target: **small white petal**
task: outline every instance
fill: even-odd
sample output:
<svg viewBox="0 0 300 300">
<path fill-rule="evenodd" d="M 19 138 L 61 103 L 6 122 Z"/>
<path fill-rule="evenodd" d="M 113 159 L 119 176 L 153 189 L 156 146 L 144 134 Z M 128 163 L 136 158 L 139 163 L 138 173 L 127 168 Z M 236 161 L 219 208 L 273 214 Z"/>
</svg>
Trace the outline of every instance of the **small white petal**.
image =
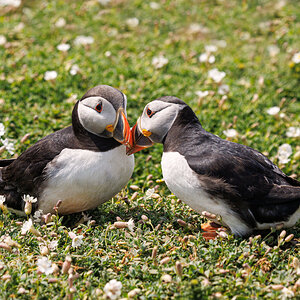
<svg viewBox="0 0 300 300">
<path fill-rule="evenodd" d="M 199 98 L 203 98 L 209 95 L 209 91 L 196 91 L 195 93 Z"/>
<path fill-rule="evenodd" d="M 213 45 L 206 45 L 205 47 L 205 51 L 210 53 L 211 52 L 216 52 L 218 50 L 217 46 Z"/>
<path fill-rule="evenodd" d="M 160 8 L 160 4 L 156 2 L 150 2 L 150 8 L 154 10 L 156 10 Z"/>
<path fill-rule="evenodd" d="M 266 112 L 270 115 L 277 115 L 280 111 L 280 107 L 276 106 L 272 107 L 268 109 L 267 110 Z"/>
<path fill-rule="evenodd" d="M 4 35 L 0 35 L 0 45 L 4 45 L 7 41 L 6 37 Z"/>
<path fill-rule="evenodd" d="M 80 70 L 79 66 L 76 64 L 72 66 L 70 70 L 71 71 L 69 71 L 72 76 L 76 75 Z"/>
<path fill-rule="evenodd" d="M 223 84 L 219 86 L 218 90 L 218 94 L 223 95 L 228 94 L 230 90 L 228 85 L 224 84 Z"/>
<path fill-rule="evenodd" d="M 300 137 L 300 127 L 289 127 L 286 133 L 287 137 L 294 137 L 292 138 Z"/>
<path fill-rule="evenodd" d="M 75 38 L 74 43 L 76 45 L 89 45 L 94 43 L 94 38 L 90 36 L 84 36 L 80 35 Z"/>
<path fill-rule="evenodd" d="M 55 23 L 55 26 L 59 28 L 64 27 L 66 24 L 66 20 L 64 18 L 60 17 Z"/>
<path fill-rule="evenodd" d="M 268 45 L 268 49 L 267 47 L 270 56 L 273 57 L 274 57 L 279 54 L 280 50 L 278 46 L 274 45 L 270 45 L 269 47 Z"/>
<path fill-rule="evenodd" d="M 3 123 L 0 123 L 0 137 L 4 135 L 5 133 L 5 127 Z"/>
<path fill-rule="evenodd" d="M 135 220 L 131 219 L 127 222 L 128 229 L 132 232 L 134 231 L 135 223 L 134 225 L 134 221 Z"/>
<path fill-rule="evenodd" d="M 8 6 L 19 7 L 21 4 L 21 0 L 0 0 L 0 7 L 3 6 Z"/>
<path fill-rule="evenodd" d="M 222 80 L 226 75 L 226 73 L 218 70 L 219 69 L 215 68 L 211 70 L 208 73 L 208 77 L 215 81 L 217 83 L 221 82 Z"/>
<path fill-rule="evenodd" d="M 278 151 L 277 155 L 278 159 L 281 164 L 285 164 L 289 162 L 290 160 L 289 158 L 292 153 L 292 147 L 288 144 L 284 143 L 286 144 L 282 144 L 278 149 Z"/>
<path fill-rule="evenodd" d="M 238 132 L 234 129 L 226 129 L 228 130 L 224 130 L 223 133 L 227 136 L 225 137 L 232 138 L 236 137 L 238 136 Z"/>
<path fill-rule="evenodd" d="M 44 75 L 44 80 L 49 81 L 47 80 L 52 80 L 56 79 L 58 75 L 56 71 L 46 71 Z"/>
<path fill-rule="evenodd" d="M 65 43 L 61 44 L 60 43 L 57 47 L 58 50 L 63 52 L 67 52 L 70 48 L 70 45 Z"/>
<path fill-rule="evenodd" d="M 133 28 L 138 26 L 139 24 L 139 20 L 136 18 L 130 18 L 126 20 L 126 24 L 130 27 Z"/>
<path fill-rule="evenodd" d="M 49 261 L 47 257 L 41 257 L 43 258 L 39 258 L 37 262 L 38 270 L 38 271 L 47 275 L 52 274 L 54 270 L 54 269 L 50 260 Z"/>
<path fill-rule="evenodd" d="M 157 57 L 154 57 L 152 60 L 152 64 L 156 69 L 160 69 L 161 68 L 167 64 L 168 64 L 168 59 L 161 55 Z"/>
<path fill-rule="evenodd" d="M 292 58 L 292 61 L 296 64 L 300 63 L 300 52 L 296 53 L 295 53 Z"/>
<path fill-rule="evenodd" d="M 111 280 L 106 284 L 104 288 L 104 292 L 107 298 L 111 299 L 112 300 L 118 299 L 120 296 L 121 295 L 122 283 L 114 279 L 112 280 Z"/>
</svg>

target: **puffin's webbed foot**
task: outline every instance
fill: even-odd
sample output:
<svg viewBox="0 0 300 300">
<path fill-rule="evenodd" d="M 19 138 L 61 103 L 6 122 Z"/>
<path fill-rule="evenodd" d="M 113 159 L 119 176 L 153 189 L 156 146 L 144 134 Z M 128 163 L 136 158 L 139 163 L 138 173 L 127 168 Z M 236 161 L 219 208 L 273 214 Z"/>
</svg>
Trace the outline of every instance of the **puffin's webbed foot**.
<svg viewBox="0 0 300 300">
<path fill-rule="evenodd" d="M 201 224 L 201 229 L 205 232 L 201 233 L 205 240 L 215 239 L 219 234 L 219 232 L 223 231 L 223 232 L 227 230 L 226 228 L 222 227 L 221 222 L 220 222 L 215 214 L 212 214 L 206 211 L 204 211 L 203 210 L 202 215 L 209 220 L 208 222 Z"/>
</svg>

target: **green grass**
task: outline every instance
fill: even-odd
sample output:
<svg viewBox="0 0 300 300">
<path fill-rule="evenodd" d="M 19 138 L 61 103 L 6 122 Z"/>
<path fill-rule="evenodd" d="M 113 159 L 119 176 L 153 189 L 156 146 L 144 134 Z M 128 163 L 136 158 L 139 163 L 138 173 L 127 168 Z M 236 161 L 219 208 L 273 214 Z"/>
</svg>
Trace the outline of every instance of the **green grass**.
<svg viewBox="0 0 300 300">
<path fill-rule="evenodd" d="M 300 8 L 296 0 L 286 1 L 282 7 L 277 6 L 280 1 L 183 1 L 161 1 L 159 9 L 153 10 L 147 1 L 112 0 L 107 6 L 102 6 L 95 1 L 37 1 L 26 1 L 17 9 L 0 9 L 0 35 L 5 35 L 7 43 L 0 46 L 0 120 L 6 127 L 5 137 L 14 141 L 17 155 L 44 136 L 70 124 L 72 107 L 76 101 L 69 98 L 76 94 L 78 99 L 90 88 L 98 84 L 108 84 L 120 89 L 128 96 L 128 120 L 133 125 L 146 103 L 164 95 L 174 95 L 186 101 L 195 111 L 205 129 L 225 138 L 223 131 L 229 128 L 237 129 L 239 135 L 234 141 L 245 144 L 267 154 L 272 161 L 278 163 L 276 155 L 280 145 L 287 143 L 291 145 L 293 152 L 288 163 L 280 166 L 286 173 L 299 178 L 299 139 L 285 136 L 290 126 L 300 126 L 300 65 L 291 63 L 293 54 L 300 51 Z M 299 226 L 286 231 L 295 234 L 295 240 L 278 244 L 279 232 L 273 233 L 264 238 L 238 239 L 230 236 L 229 240 L 203 241 L 200 228 L 203 218 L 176 199 L 164 184 L 155 182 L 162 177 L 160 166 L 161 145 L 156 145 L 136 155 L 136 168 L 130 183 L 139 186 L 137 199 L 130 200 L 135 190 L 127 188 L 112 200 L 90 213 L 96 224 L 72 226 L 71 218 L 57 219 L 47 225 L 34 225 L 43 235 L 38 238 L 30 233 L 22 237 L 19 223 L 26 220 L 9 213 L 0 215 L 0 236 L 7 235 L 20 244 L 20 248 L 14 247 L 11 252 L 0 248 L 0 299 L 37 299 L 94 299 L 104 297 L 103 288 L 111 278 L 122 282 L 122 298 L 135 288 L 141 289 L 136 298 L 143 299 L 175 298 L 180 299 L 233 299 L 262 299 L 278 299 L 285 294 L 272 286 L 279 284 L 294 292 L 294 298 L 300 295 L 295 284 L 298 278 L 293 261 L 299 254 Z M 72 256 L 72 265 L 79 278 L 74 280 L 75 292 L 71 293 L 67 274 L 37 274 L 37 259 L 41 257 L 39 242 L 47 243 L 58 239 L 58 248 L 49 253 L 48 258 L 60 268 L 67 255 Z M 207 74 L 212 67 L 227 72 L 223 82 L 231 88 L 225 101 L 217 92 L 218 86 L 208 79 Z M 216 62 L 211 65 L 200 63 L 198 58 L 206 46 L 220 40 L 225 40 L 228 45 L 215 51 Z M 113 229 L 112 225 L 118 217 L 126 221 L 133 217 L 136 227 L 133 233 L 126 229 Z M 92 36 L 95 42 L 89 46 L 76 46 L 73 42 L 78 35 Z M 168 64 L 159 70 L 152 66 L 152 58 L 161 54 L 168 58 Z M 84 236 L 82 245 L 75 249 L 68 234 L 71 230 Z M 145 192 L 156 185 L 160 199 L 145 199 Z M 284 117 L 267 115 L 266 109 L 279 105 Z M 44 81 L 44 72 L 56 70 L 59 76 L 53 81 Z M 64 41 L 72 46 L 67 53 L 57 51 L 56 46 Z M 211 90 L 211 94 L 199 102 L 195 93 L 199 90 Z M 203 32 L 191 33 L 190 26 L 195 23 L 208 28 Z M 132 28 L 126 24 L 126 19 L 134 17 L 139 18 L 139 26 Z M 280 51 L 275 57 L 270 57 L 268 45 L 277 45 Z M 72 64 L 77 64 L 81 71 L 74 77 L 68 72 Z M 61 17 L 65 18 L 67 25 L 60 29 L 53 24 Z M 175 262 L 181 262 L 183 267 L 182 276 L 176 275 Z M 191 225 L 183 228 L 176 222 L 179 218 Z M 171 275 L 171 282 L 162 282 L 165 274 Z M 156 258 L 152 258 L 153 247 L 158 247 Z M 162 265 L 159 261 L 168 256 L 169 262 Z M 0 158 L 7 158 L 11 155 L 5 150 Z M 27 140 L 21 143 L 24 134 L 31 134 Z M 142 215 L 146 215 L 150 220 L 140 222 Z M 15 27 L 22 22 L 25 28 Z"/>
</svg>

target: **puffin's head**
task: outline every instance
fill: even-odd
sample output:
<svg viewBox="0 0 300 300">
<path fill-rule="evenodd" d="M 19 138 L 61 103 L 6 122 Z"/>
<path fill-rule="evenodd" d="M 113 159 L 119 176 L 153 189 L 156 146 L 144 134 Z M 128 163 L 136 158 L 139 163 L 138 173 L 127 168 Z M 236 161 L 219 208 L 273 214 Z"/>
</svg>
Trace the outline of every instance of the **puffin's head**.
<svg viewBox="0 0 300 300">
<path fill-rule="evenodd" d="M 157 99 L 147 104 L 144 109 L 142 115 L 138 119 L 136 123 L 132 129 L 132 148 L 127 151 L 127 155 L 132 154 L 151 146 L 155 143 L 162 143 L 165 137 L 172 126 L 178 114 L 183 108 L 187 106 L 184 101 L 172 96 L 166 96 Z"/>
<path fill-rule="evenodd" d="M 85 130 L 100 137 L 109 138 L 113 138 L 119 142 L 127 146 L 131 146 L 131 135 L 130 128 L 126 116 L 126 112 L 127 98 L 122 92 L 112 87 L 105 85 L 100 85 L 91 89 L 78 101 L 76 110 L 74 109 L 76 120 L 78 116 L 78 121 Z"/>
</svg>

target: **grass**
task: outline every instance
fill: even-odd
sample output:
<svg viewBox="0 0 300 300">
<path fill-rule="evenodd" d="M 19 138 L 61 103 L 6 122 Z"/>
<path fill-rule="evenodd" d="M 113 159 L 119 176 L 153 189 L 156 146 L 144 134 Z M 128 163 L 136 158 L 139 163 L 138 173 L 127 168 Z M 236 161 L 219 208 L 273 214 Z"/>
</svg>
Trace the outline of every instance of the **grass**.
<svg viewBox="0 0 300 300">
<path fill-rule="evenodd" d="M 248 145 L 268 155 L 271 160 L 278 164 L 277 153 L 279 146 L 285 143 L 290 144 L 293 152 L 288 163 L 279 165 L 286 173 L 299 179 L 299 139 L 286 136 L 287 128 L 299 125 L 300 117 L 300 65 L 292 62 L 293 54 L 300 51 L 300 9 L 296 1 L 183 1 L 161 1 L 159 9 L 153 10 L 147 1 L 112 0 L 106 7 L 95 1 L 23 1 L 21 8 L 0 8 L 0 35 L 6 36 L 7 42 L 0 46 L 0 120 L 6 127 L 5 137 L 15 142 L 16 156 L 45 135 L 70 124 L 72 107 L 86 90 L 98 84 L 109 84 L 122 90 L 128 97 L 128 121 L 133 125 L 146 103 L 163 95 L 175 95 L 184 100 L 194 109 L 205 129 L 226 139 L 223 130 L 234 128 L 239 134 L 234 141 Z M 45 225 L 33 225 L 41 232 L 41 238 L 31 234 L 21 235 L 21 224 L 26 220 L 9 213 L 0 214 L 0 236 L 8 235 L 19 244 L 10 250 L 0 249 L 1 299 L 95 299 L 104 297 L 103 288 L 109 280 L 116 279 L 123 284 L 121 297 L 127 297 L 129 292 L 138 287 L 136 299 L 160 299 L 164 298 L 187 299 L 262 299 L 284 299 L 288 291 L 299 297 L 299 285 L 295 257 L 299 257 L 299 226 L 287 230 L 287 235 L 293 233 L 296 238 L 288 243 L 279 237 L 280 232 L 274 232 L 262 238 L 238 239 L 230 236 L 228 240 L 205 241 L 201 237 L 200 223 L 204 221 L 202 217 L 177 200 L 160 180 L 162 176 L 160 167 L 161 145 L 157 145 L 136 155 L 136 168 L 128 187 L 112 200 L 90 213 L 94 222 L 75 225 L 73 217 L 57 218 Z M 41 256 L 41 244 L 47 245 L 55 239 L 59 242 L 57 247 L 46 256 L 59 267 L 59 272 L 48 275 L 37 273 L 37 261 Z M 222 82 L 231 87 L 227 98 L 217 94 L 218 85 L 207 78 L 208 71 L 215 67 L 227 73 Z M 198 58 L 206 46 L 221 40 L 226 41 L 226 47 L 218 47 L 215 64 L 199 63 Z M 112 227 L 117 217 L 122 220 L 134 219 L 136 226 L 134 232 Z M 152 58 L 162 54 L 170 61 L 161 69 L 154 69 Z M 93 36 L 94 44 L 74 46 L 77 35 Z M 61 273 L 62 265 L 68 255 L 72 258 L 73 275 Z M 78 235 L 84 235 L 83 243 L 74 249 L 69 234 L 71 230 Z M 55 80 L 44 81 L 44 72 L 54 70 L 59 74 Z M 268 115 L 266 109 L 278 105 L 283 116 Z M 66 53 L 57 50 L 56 46 L 62 42 L 70 44 L 71 48 Z M 146 198 L 146 191 L 156 186 L 158 198 Z M 210 90 L 210 95 L 200 100 L 194 93 L 199 90 Z M 125 20 L 136 17 L 139 21 L 138 27 L 130 27 Z M 272 57 L 267 48 L 275 44 L 280 52 Z M 81 69 L 74 77 L 68 72 L 75 63 Z M 64 27 L 54 26 L 59 18 L 67 20 Z M 182 274 L 176 274 L 176 261 L 183 267 Z M 191 24 L 201 24 L 203 28 L 192 32 Z M 189 224 L 183 227 L 178 223 L 179 218 Z M 5 150 L 0 158 L 12 157 Z M 20 141 L 28 133 L 28 139 Z"/>
</svg>

